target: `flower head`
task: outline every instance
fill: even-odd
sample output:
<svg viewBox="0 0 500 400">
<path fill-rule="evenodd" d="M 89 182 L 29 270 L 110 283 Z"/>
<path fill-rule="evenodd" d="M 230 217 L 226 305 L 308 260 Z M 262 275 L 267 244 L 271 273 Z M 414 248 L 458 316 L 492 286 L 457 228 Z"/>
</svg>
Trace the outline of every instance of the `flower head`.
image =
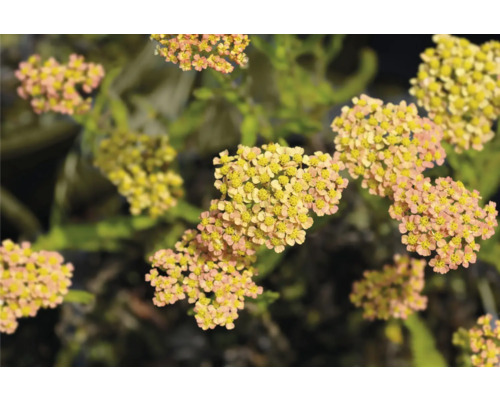
<svg viewBox="0 0 500 400">
<path fill-rule="evenodd" d="M 454 343 L 462 348 L 469 354 L 472 365 L 478 367 L 500 367 L 500 322 L 497 318 L 495 321 L 490 313 L 479 318 L 476 325 L 467 331 L 461 327 L 455 334 L 453 338 Z"/>
<path fill-rule="evenodd" d="M 476 254 L 480 246 L 475 242 L 476 238 L 487 239 L 491 237 L 497 224 L 497 215 L 496 204 L 491 202 L 483 208 L 479 205 L 480 194 L 476 191 L 470 192 L 460 181 L 456 182 L 451 178 L 438 178 L 433 185 L 429 179 L 419 175 L 413 181 L 403 181 L 397 188 L 394 194 L 394 204 L 389 208 L 390 216 L 400 222 L 399 230 L 403 233 L 402 242 L 407 245 L 407 251 L 414 251 L 423 256 L 427 256 L 436 253 L 429 263 L 433 268 L 435 272 L 445 273 L 452 269 L 457 269 L 459 265 L 467 267 L 476 261 Z"/>
<path fill-rule="evenodd" d="M 82 97 L 82 94 L 88 94 L 98 87 L 104 75 L 104 69 L 100 64 L 86 63 L 83 56 L 72 54 L 67 64 L 59 64 L 53 57 L 42 63 L 40 55 L 33 55 L 26 62 L 21 62 L 15 74 L 22 84 L 18 89 L 18 94 L 25 99 L 31 99 L 31 105 L 36 113 L 41 113 L 52 111 L 64 114 L 84 114 L 91 109 L 91 97 Z"/>
<path fill-rule="evenodd" d="M 20 245 L 14 243 L 10 240 L 3 240 L 0 251 L 0 332 L 13 333 L 17 327 L 19 318 L 31 316 L 35 316 L 40 308 L 54 308 L 63 301 L 63 296 L 68 293 L 68 288 L 71 284 L 73 266 L 69 263 L 65 263 L 61 255 L 55 252 L 43 251 L 34 252 L 29 242 L 25 242 Z"/>
<path fill-rule="evenodd" d="M 481 150 L 484 144 L 493 138 L 492 125 L 500 114 L 500 42 L 496 41 L 487 42 L 480 46 L 471 43 L 465 39 L 447 35 L 435 35 L 433 39 L 436 43 L 436 47 L 427 49 L 421 56 L 423 62 L 420 66 L 417 77 L 410 80 L 412 87 L 410 91 L 418 100 L 418 104 L 426 109 L 434 122 L 442 127 L 444 132 L 444 139 L 454 145 L 457 152 L 471 148 Z"/>
<path fill-rule="evenodd" d="M 363 317 L 370 320 L 377 318 L 386 320 L 391 317 L 405 319 L 415 311 L 424 310 L 427 305 L 427 297 L 421 295 L 424 285 L 424 271 L 426 264 L 425 260 L 420 260 L 397 254 L 394 258 L 394 265 L 385 265 L 382 271 L 365 271 L 363 279 L 354 283 L 350 299 L 355 306 L 364 308 Z"/>
<path fill-rule="evenodd" d="M 157 41 L 156 53 L 164 57 L 167 62 L 178 64 L 181 69 L 185 71 L 193 69 L 200 71 L 207 68 L 211 68 L 219 72 L 226 74 L 232 72 L 235 67 L 230 63 L 234 63 L 240 66 L 245 66 L 248 60 L 244 52 L 250 41 L 248 35 L 234 34 L 196 34 L 192 35 L 184 34 L 151 34 L 151 40 Z"/>
<path fill-rule="evenodd" d="M 174 148 L 170 146 L 168 137 L 164 135 L 153 136 L 128 132 L 115 131 L 109 137 L 102 140 L 96 153 L 95 164 L 118 188 L 119 193 L 126 197 L 130 205 L 131 214 L 137 215 L 146 210 L 152 217 L 156 217 L 177 204 L 177 199 L 183 195 L 182 187 L 183 179 L 169 167 L 177 155 Z"/>
<path fill-rule="evenodd" d="M 442 131 L 429 119 L 420 117 L 414 104 L 407 105 L 404 101 L 397 105 L 390 103 L 384 105 L 382 101 L 362 95 L 360 99 L 353 98 L 354 107 L 343 107 L 341 116 L 335 118 L 332 124 L 333 131 L 338 133 L 335 139 L 336 148 L 337 152 L 335 156 L 346 165 L 352 178 L 362 177 L 362 186 L 369 189 L 370 194 L 391 197 L 398 179 L 411 179 L 426 169 L 443 163 L 446 155 L 441 145 Z"/>
</svg>

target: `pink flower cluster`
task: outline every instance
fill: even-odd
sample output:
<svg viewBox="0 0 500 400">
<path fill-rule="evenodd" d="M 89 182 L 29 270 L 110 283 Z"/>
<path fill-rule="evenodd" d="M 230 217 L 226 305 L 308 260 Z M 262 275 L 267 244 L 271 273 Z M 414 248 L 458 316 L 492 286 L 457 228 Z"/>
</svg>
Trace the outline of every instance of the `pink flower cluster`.
<svg viewBox="0 0 500 400">
<path fill-rule="evenodd" d="M 437 254 L 431 259 L 429 264 L 436 272 L 445 273 L 452 269 L 457 269 L 459 265 L 467 266 L 476 261 L 476 254 L 480 246 L 476 243 L 475 238 L 488 239 L 494 234 L 494 229 L 497 225 L 497 215 L 496 204 L 491 202 L 482 209 L 477 201 L 481 198 L 477 191 L 469 192 L 460 181 L 456 182 L 449 177 L 437 179 L 433 185 L 430 179 L 419 175 L 413 180 L 406 180 L 401 182 L 394 194 L 394 202 L 389 211 L 392 218 L 400 221 L 399 229 L 402 234 L 402 242 L 407 245 L 407 251 L 414 251 L 423 256 L 429 256 L 434 250 Z"/>
<path fill-rule="evenodd" d="M 333 120 L 332 125 L 333 131 L 338 133 L 335 141 L 338 158 L 346 164 L 350 174 L 354 178 L 362 177 L 362 186 L 369 189 L 370 194 L 391 197 L 398 178 L 412 178 L 426 169 L 431 168 L 436 164 L 441 165 L 446 155 L 441 145 L 442 131 L 429 119 L 420 117 L 414 104 L 407 105 L 404 101 L 397 105 L 389 103 L 384 105 L 382 101 L 362 95 L 360 99 L 353 98 L 354 107 L 343 107 L 341 115 Z"/>
<path fill-rule="evenodd" d="M 245 249 L 246 255 L 231 253 L 229 248 L 227 252 L 215 252 L 204 241 L 200 233 L 193 230 L 187 230 L 181 241 L 176 243 L 175 250 L 169 249 L 157 251 L 151 258 L 153 268 L 146 277 L 146 281 L 150 281 L 155 290 L 154 304 L 160 307 L 187 298 L 189 303 L 195 303 L 194 310 L 197 323 L 203 330 L 212 329 L 219 325 L 230 329 L 234 328 L 234 320 L 238 318 L 238 311 L 244 308 L 245 297 L 255 298 L 262 293 L 262 288 L 256 285 L 252 279 L 256 273 L 251 265 L 256 257 L 249 254 L 256 253 L 252 245 Z M 164 272 L 166 276 L 159 273 Z"/>
<path fill-rule="evenodd" d="M 181 241 L 176 244 L 175 249 L 160 250 L 151 259 L 154 267 L 146 278 L 155 288 L 156 294 L 153 302 L 159 307 L 186 298 L 195 305 L 195 317 L 201 329 L 211 329 L 218 325 L 233 329 L 238 310 L 244 307 L 244 297 L 255 297 L 263 291 L 251 279 L 257 273 L 252 266 L 257 248 L 262 245 L 281 253 L 287 245 L 301 244 L 305 239 L 305 230 L 312 225 L 311 211 L 319 215 L 336 213 L 342 191 L 349 182 L 339 176 L 338 171 L 344 168 L 343 164 L 334 162 L 331 156 L 318 152 L 311 156 L 303 155 L 304 149 L 283 147 L 278 144 L 268 144 L 261 148 L 240 146 L 236 156 L 229 156 L 226 150 L 213 160 L 217 167 L 215 173 L 215 185 L 222 194 L 222 198 L 211 202 L 210 210 L 201 214 L 197 231 L 187 231 Z M 159 274 L 166 271 L 166 276 Z"/>
<path fill-rule="evenodd" d="M 500 116 L 500 41 L 491 41 L 478 46 L 465 39 L 447 35 L 434 35 L 433 40 L 437 43 L 436 47 L 427 49 L 421 56 L 423 61 L 420 65 L 418 75 L 410 81 L 412 85 L 410 93 L 416 96 L 419 105 L 425 108 L 434 122 L 443 127 L 445 139 L 455 146 L 456 151 L 466 150 L 471 147 L 476 150 L 482 150 L 484 144 L 493 138 L 494 134 L 492 130 L 493 123 Z"/>
<path fill-rule="evenodd" d="M 244 67 L 248 63 L 248 59 L 244 52 L 250 41 L 248 35 L 236 34 L 180 34 L 176 35 L 172 34 L 152 34 L 151 39 L 158 42 L 156 53 L 164 57 L 167 62 L 178 63 L 180 68 L 184 71 L 193 69 L 200 71 L 207 68 L 211 68 L 219 72 L 227 74 L 233 71 L 234 67 L 231 62 Z"/>
<path fill-rule="evenodd" d="M 104 75 L 104 69 L 100 64 L 86 63 L 83 56 L 71 54 L 67 64 L 59 64 L 53 57 L 42 63 L 40 55 L 33 55 L 26 61 L 20 63 L 19 68 L 15 73 L 17 78 L 21 81 L 21 85 L 18 89 L 18 94 L 24 99 L 30 99 L 33 110 L 38 114 L 50 111 L 66 114 L 83 114 L 89 111 L 91 107 L 91 97 L 83 98 L 81 92 L 89 94 L 93 89 L 98 87 Z"/>
<path fill-rule="evenodd" d="M 60 253 L 45 251 L 34 252 L 28 242 L 24 242 L 20 246 L 9 240 L 4 240 L 0 249 L 0 332 L 13 333 L 18 325 L 17 319 L 22 317 L 35 316 L 40 308 L 54 308 L 63 301 L 63 296 L 68 293 L 68 288 L 71 284 L 73 266 L 69 263 L 65 264 Z"/>
<path fill-rule="evenodd" d="M 382 271 L 365 271 L 363 279 L 354 283 L 350 299 L 355 306 L 363 308 L 363 317 L 370 320 L 377 319 L 401 318 L 405 319 L 415 311 L 424 310 L 427 305 L 427 297 L 421 295 L 424 285 L 424 271 L 426 264 L 425 260 L 413 259 L 406 255 L 395 254 L 394 259 L 394 265 L 385 265 Z"/>
<path fill-rule="evenodd" d="M 500 322 L 497 318 L 494 322 L 491 313 L 480 317 L 477 321 L 477 325 L 467 331 L 462 328 L 454 335 L 454 343 L 471 353 L 470 358 L 473 366 L 480 367 L 500 367 Z"/>
</svg>

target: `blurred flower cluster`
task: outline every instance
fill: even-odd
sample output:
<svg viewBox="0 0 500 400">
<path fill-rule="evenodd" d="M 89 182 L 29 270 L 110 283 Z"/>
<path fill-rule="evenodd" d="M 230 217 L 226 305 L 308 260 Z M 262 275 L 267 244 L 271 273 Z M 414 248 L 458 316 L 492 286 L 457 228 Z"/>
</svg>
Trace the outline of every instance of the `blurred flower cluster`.
<svg viewBox="0 0 500 400">
<path fill-rule="evenodd" d="M 16 77 L 21 81 L 21 85 L 18 89 L 18 94 L 25 99 L 30 99 L 34 111 L 39 114 L 50 111 L 65 114 L 83 114 L 89 111 L 91 107 L 91 98 L 82 95 L 91 93 L 93 89 L 98 87 L 104 75 L 104 69 L 100 64 L 86 63 L 83 56 L 71 54 L 67 64 L 60 64 L 53 57 L 42 63 L 40 55 L 33 55 L 26 61 L 20 63 L 19 68 L 15 73 Z"/>
<path fill-rule="evenodd" d="M 418 75 L 410 81 L 413 86 L 410 91 L 418 100 L 418 104 L 426 109 L 434 122 L 443 127 L 445 139 L 455 146 L 456 151 L 466 150 L 470 148 L 481 150 L 484 144 L 493 138 L 492 124 L 500 116 L 500 42 L 496 41 L 487 42 L 480 46 L 470 43 L 467 39 L 455 37 L 448 35 L 435 35 L 433 39 L 437 43 L 437 47 L 427 49 L 421 56 L 424 62 L 420 65 Z"/>
<path fill-rule="evenodd" d="M 333 131 L 338 133 L 335 138 L 336 156 L 347 165 L 350 175 L 354 178 L 362 177 L 362 186 L 369 189 L 370 194 L 392 197 L 394 186 L 402 180 L 411 179 L 428 168 L 432 168 L 436 164 L 441 165 L 444 161 L 446 154 L 441 145 L 442 131 L 429 119 L 420 117 L 414 104 L 407 105 L 404 101 L 397 105 L 390 103 L 384 105 L 382 101 L 362 95 L 360 99 L 353 98 L 354 107 L 343 106 L 341 115 L 333 120 L 332 127 Z"/>
<path fill-rule="evenodd" d="M 156 53 L 164 57 L 167 62 L 171 62 L 178 65 L 182 70 L 187 71 L 193 69 L 200 71 L 207 68 L 211 68 L 215 70 L 226 74 L 232 72 L 234 68 L 231 62 L 235 63 L 240 66 L 245 66 L 249 60 L 244 52 L 250 41 L 248 35 L 234 34 L 152 34 L 150 39 L 157 41 Z"/>
<path fill-rule="evenodd" d="M 491 313 L 480 317 L 477 321 L 477 325 L 467 331 L 463 327 L 456 332 L 453 338 L 454 344 L 460 347 L 468 353 L 473 366 L 480 367 L 500 367 L 500 323 L 499 319 L 493 320 Z"/>
<path fill-rule="evenodd" d="M 68 288 L 71 284 L 73 266 L 69 263 L 65 264 L 63 258 L 59 253 L 46 251 L 32 251 L 30 243 L 25 242 L 20 245 L 14 243 L 10 240 L 4 240 L 0 249 L 0 332 L 13 333 L 18 325 L 17 319 L 22 317 L 35 316 L 40 308 L 54 308 L 63 301 L 63 296 L 68 293 Z"/>
<path fill-rule="evenodd" d="M 154 136 L 117 130 L 101 141 L 95 156 L 94 164 L 117 186 L 119 193 L 125 196 L 130 204 L 130 210 L 132 214 L 137 215 L 146 210 L 152 217 L 157 217 L 173 206 L 177 205 L 177 199 L 181 197 L 183 193 L 182 186 L 184 180 L 170 167 L 177 154 L 174 148 L 169 143 L 169 138 L 165 135 Z"/>
<path fill-rule="evenodd" d="M 334 162 L 331 156 L 320 152 L 308 157 L 302 148 L 284 147 L 278 144 L 268 144 L 261 148 L 240 146 L 236 156 L 229 156 L 226 150 L 215 159 L 215 186 L 222 194 L 222 198 L 211 202 L 210 210 L 201 214 L 197 231 L 187 231 L 181 241 L 176 244 L 176 250 L 160 250 L 151 259 L 154 267 L 146 278 L 156 289 L 155 305 L 161 306 L 188 297 L 189 302 L 195 302 L 195 316 L 200 327 L 207 329 L 220 325 L 231 329 L 239 308 L 243 308 L 244 297 L 255 297 L 263 291 L 251 281 L 256 272 L 252 267 L 258 246 L 263 245 L 278 252 L 283 251 L 286 245 L 302 244 L 305 239 L 305 232 L 313 223 L 309 211 L 319 215 L 331 215 L 337 211 L 341 194 L 348 182 L 339 176 L 338 171 L 344 168 L 343 164 Z M 165 271 L 168 276 L 160 276 L 159 269 Z"/>
<path fill-rule="evenodd" d="M 445 273 L 452 269 L 457 269 L 459 265 L 468 266 L 476 261 L 476 253 L 481 247 L 475 242 L 475 238 L 488 239 L 494 234 L 494 229 L 497 225 L 497 218 L 498 212 L 493 201 L 483 208 L 477 203 L 481 197 L 478 191 L 471 192 L 465 188 L 462 182 L 456 182 L 451 178 L 438 178 L 433 185 L 430 179 L 419 175 L 416 179 L 407 181 L 397 189 L 394 195 L 394 204 L 389 208 L 391 217 L 401 222 L 399 228 L 402 235 L 402 242 L 407 245 L 407 251 L 414 251 L 423 256 L 429 256 L 433 250 L 437 253 L 428 264 L 433 267 L 435 272 Z"/>
<path fill-rule="evenodd" d="M 415 311 L 424 310 L 427 305 L 427 297 L 421 295 L 424 285 L 424 271 L 427 261 L 411 258 L 406 255 L 395 254 L 393 265 L 385 265 L 382 271 L 365 271 L 363 279 L 354 283 L 350 299 L 355 306 L 363 308 L 363 317 L 370 320 L 377 319 L 401 318 L 405 319 Z"/>
</svg>

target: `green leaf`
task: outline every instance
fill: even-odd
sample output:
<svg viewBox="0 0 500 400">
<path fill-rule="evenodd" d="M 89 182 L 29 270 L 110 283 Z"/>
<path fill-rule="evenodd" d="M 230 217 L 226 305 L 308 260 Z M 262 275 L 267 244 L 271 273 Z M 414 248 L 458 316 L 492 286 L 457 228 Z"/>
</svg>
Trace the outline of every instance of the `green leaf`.
<svg viewBox="0 0 500 400">
<path fill-rule="evenodd" d="M 167 214 L 170 216 L 183 219 L 188 222 L 193 223 L 199 223 L 200 219 L 199 217 L 202 212 L 202 210 L 194 206 L 183 200 L 179 200 L 176 206 L 170 209 Z"/>
<path fill-rule="evenodd" d="M 258 280 L 261 280 L 270 274 L 278 265 L 285 255 L 285 251 L 278 253 L 272 250 L 265 248 L 261 248 L 257 254 L 257 260 L 256 267 L 258 271 L 259 275 L 257 277 Z"/>
<path fill-rule="evenodd" d="M 249 114 L 244 116 L 243 120 L 240 127 L 242 140 L 242 144 L 245 146 L 254 146 L 256 142 L 259 125 L 257 118 L 253 114 Z"/>
<path fill-rule="evenodd" d="M 112 116 L 116 124 L 118 129 L 122 131 L 128 131 L 128 110 L 126 105 L 120 98 L 116 97 L 111 99 L 110 107 Z"/>
<path fill-rule="evenodd" d="M 89 292 L 81 290 L 69 290 L 65 297 L 64 298 L 64 302 L 72 303 L 85 304 L 85 305 L 90 304 L 95 300 L 95 295 Z"/>
<path fill-rule="evenodd" d="M 60 226 L 56 226 L 44 235 L 39 236 L 37 240 L 33 245 L 34 250 L 50 250 L 55 251 L 68 249 L 92 251 L 104 250 L 111 251 L 115 251 L 119 250 L 121 246 L 120 241 L 130 239 L 138 232 L 142 230 L 148 229 L 156 225 L 158 221 L 146 216 L 119 216 L 110 218 L 106 220 L 95 223 L 81 224 L 69 224 Z"/>
<path fill-rule="evenodd" d="M 434 338 L 431 332 L 428 328 L 423 320 L 417 315 L 413 313 L 404 323 L 410 334 L 410 345 L 413 356 L 413 364 L 417 367 L 446 367 L 447 363 L 441 353 L 437 350 Z"/>
<path fill-rule="evenodd" d="M 198 99 L 201 100 L 209 100 L 215 97 L 214 91 L 212 89 L 205 87 L 201 87 L 203 88 L 199 88 L 193 91 L 193 95 Z"/>
<path fill-rule="evenodd" d="M 255 299 L 249 297 L 246 301 L 250 303 L 253 303 L 257 305 L 258 311 L 260 313 L 262 313 L 266 311 L 270 305 L 280 298 L 280 293 L 267 290 L 260 295 Z"/>
</svg>

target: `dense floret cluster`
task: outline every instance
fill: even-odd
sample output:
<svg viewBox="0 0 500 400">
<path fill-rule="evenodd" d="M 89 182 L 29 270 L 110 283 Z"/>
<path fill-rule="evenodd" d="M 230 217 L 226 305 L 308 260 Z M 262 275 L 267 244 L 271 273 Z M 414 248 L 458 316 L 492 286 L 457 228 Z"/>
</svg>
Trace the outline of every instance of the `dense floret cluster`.
<svg viewBox="0 0 500 400">
<path fill-rule="evenodd" d="M 411 179 L 428 168 L 442 164 L 446 155 L 441 145 L 442 132 L 433 122 L 426 118 L 421 118 L 414 104 L 407 105 L 404 101 L 397 105 L 389 103 L 384 105 L 382 101 L 362 95 L 360 99 L 353 98 L 354 107 L 344 106 L 341 115 L 333 120 L 332 127 L 333 131 L 339 133 L 335 138 L 337 157 L 344 162 L 353 178 L 362 177 L 362 186 L 369 189 L 370 194 L 392 197 L 393 186 L 397 184 L 398 178 L 404 178 Z"/>
<path fill-rule="evenodd" d="M 156 53 L 164 57 L 167 62 L 171 62 L 178 65 L 182 70 L 187 71 L 193 69 L 200 71 L 207 68 L 211 68 L 219 72 L 227 74 L 233 71 L 234 67 L 232 63 L 242 66 L 246 65 L 248 61 L 246 54 L 244 52 L 250 41 L 248 35 L 234 34 L 153 34 L 150 39 L 157 41 Z"/>
<path fill-rule="evenodd" d="M 400 232 L 403 233 L 402 242 L 407 245 L 407 251 L 414 251 L 423 256 L 429 256 L 434 250 L 437 254 L 428 262 L 436 272 L 445 273 L 452 269 L 457 269 L 460 265 L 467 267 L 476 261 L 476 253 L 480 247 L 475 238 L 488 239 L 494 234 L 494 229 L 497 225 L 497 215 L 496 204 L 491 202 L 483 208 L 479 205 L 480 194 L 475 190 L 471 192 L 465 188 L 461 181 L 456 182 L 449 178 L 438 178 L 433 185 L 430 179 L 419 175 L 416 179 L 403 181 L 398 187 L 394 195 L 394 203 L 389 210 L 391 217 L 400 222 Z"/>
<path fill-rule="evenodd" d="M 40 308 L 53 308 L 62 303 L 64 295 L 68 293 L 68 288 L 71 284 L 71 280 L 73 268 L 72 264 L 64 262 L 63 258 L 59 253 L 46 251 L 32 251 L 30 243 L 26 242 L 18 245 L 9 240 L 4 240 L 0 249 L 0 332 L 13 333 L 17 327 L 19 318 L 31 316 L 35 316 Z"/>
<path fill-rule="evenodd" d="M 152 217 L 156 217 L 177 204 L 177 199 L 182 196 L 183 192 L 182 188 L 183 180 L 176 172 L 171 169 L 171 164 L 175 159 L 177 153 L 174 148 L 170 146 L 168 137 L 164 135 L 153 136 L 128 132 L 116 131 L 108 137 L 102 140 L 96 153 L 94 164 L 118 187 L 119 193 L 125 196 L 130 204 L 130 212 L 135 215 L 147 210 Z"/>
<path fill-rule="evenodd" d="M 330 155 L 318 152 L 311 156 L 304 155 L 304 149 L 297 147 L 293 148 L 280 146 L 279 144 L 268 144 L 261 148 L 240 146 L 236 156 L 229 156 L 227 150 L 214 160 L 214 164 L 218 166 L 215 171 L 215 186 L 223 194 L 222 199 L 213 203 L 211 208 L 217 208 L 221 214 L 222 220 L 229 221 L 241 235 L 248 237 L 253 244 L 263 245 L 278 252 L 283 251 L 286 245 L 302 244 L 305 239 L 305 232 L 312 224 L 311 211 L 319 216 L 334 214 L 338 209 L 338 204 L 343 190 L 349 182 L 338 174 L 344 167 L 343 162 L 335 162 Z M 205 224 L 203 219 L 201 226 Z"/>
<path fill-rule="evenodd" d="M 34 111 L 39 114 L 50 111 L 65 114 L 84 114 L 91 109 L 91 97 L 82 97 L 98 87 L 104 75 L 104 69 L 100 64 L 86 63 L 83 56 L 71 54 L 67 64 L 60 64 L 53 57 L 42 63 L 40 55 L 33 55 L 26 62 L 21 62 L 15 74 L 22 84 L 18 89 L 18 94 L 25 99 L 30 99 Z"/>
<path fill-rule="evenodd" d="M 434 122 L 443 127 L 445 139 L 455 146 L 456 151 L 471 148 L 481 150 L 484 144 L 490 140 L 494 135 L 491 127 L 500 114 L 500 42 L 490 41 L 480 46 L 470 43 L 467 39 L 444 35 L 435 35 L 434 40 L 438 46 L 426 50 L 421 56 L 424 62 L 420 65 L 417 77 L 411 80 L 412 87 L 410 91 L 418 100 L 418 104 L 426 109 Z"/>
<path fill-rule="evenodd" d="M 454 334 L 454 343 L 462 348 L 469 354 L 472 365 L 478 367 L 500 367 L 500 322 L 498 319 L 494 320 L 492 315 L 488 314 L 480 317 L 477 321 L 477 325 L 472 328 L 468 331 L 462 328 Z"/>
<path fill-rule="evenodd" d="M 154 303 L 160 307 L 187 297 L 189 302 L 195 303 L 194 311 L 197 322 L 205 330 L 220 325 L 232 329 L 238 310 L 244 308 L 244 297 L 255 297 L 263 291 L 251 279 L 257 272 L 252 266 L 255 261 L 255 252 L 261 244 L 277 252 L 283 251 L 286 245 L 302 244 L 305 239 L 305 230 L 313 224 L 309 211 L 321 215 L 336 213 L 343 188 L 349 183 L 337 173 L 343 168 L 343 164 L 334 162 L 331 156 L 320 152 L 308 157 L 302 148 L 283 147 L 277 144 L 268 144 L 261 148 L 240 146 L 236 156 L 229 156 L 227 150 L 214 159 L 216 187 L 222 194 L 222 198 L 211 202 L 210 210 L 201 214 L 197 231 L 187 231 L 181 241 L 176 244 L 175 251 L 170 249 L 158 251 L 151 259 L 153 267 L 146 279 L 156 288 Z M 159 274 L 165 272 L 166 276 Z"/>
<path fill-rule="evenodd" d="M 395 254 L 393 265 L 385 265 L 382 271 L 365 271 L 363 279 L 354 283 L 350 299 L 355 306 L 363 308 L 363 317 L 370 320 L 377 319 L 401 318 L 405 319 L 415 311 L 424 310 L 427 305 L 427 297 L 421 294 L 424 287 L 424 271 L 426 264 L 425 260 L 417 260 L 405 255 Z"/>
</svg>

